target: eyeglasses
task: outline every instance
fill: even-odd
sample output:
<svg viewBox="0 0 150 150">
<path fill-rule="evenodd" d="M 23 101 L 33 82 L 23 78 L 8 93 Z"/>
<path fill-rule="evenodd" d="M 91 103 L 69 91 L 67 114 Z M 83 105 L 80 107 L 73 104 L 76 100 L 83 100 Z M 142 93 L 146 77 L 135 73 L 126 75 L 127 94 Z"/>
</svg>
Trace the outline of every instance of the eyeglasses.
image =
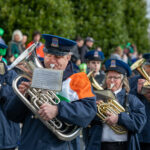
<svg viewBox="0 0 150 150">
<path fill-rule="evenodd" d="M 116 77 L 118 76 L 107 76 L 107 79 L 110 80 L 114 79 L 115 81 L 122 78 L 121 77 L 121 76 Z"/>
</svg>

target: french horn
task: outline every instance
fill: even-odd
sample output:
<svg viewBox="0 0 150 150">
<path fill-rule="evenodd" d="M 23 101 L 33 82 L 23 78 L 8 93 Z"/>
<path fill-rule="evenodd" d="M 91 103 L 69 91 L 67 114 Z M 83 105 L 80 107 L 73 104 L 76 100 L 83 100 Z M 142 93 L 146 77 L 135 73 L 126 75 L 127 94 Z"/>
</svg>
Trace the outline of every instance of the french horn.
<svg viewBox="0 0 150 150">
<path fill-rule="evenodd" d="M 102 100 L 104 100 L 99 103 L 98 105 L 97 103 L 97 116 L 104 122 L 107 116 L 107 112 L 109 112 L 117 115 L 121 113 L 121 112 L 125 112 L 125 109 L 116 101 L 116 97 L 115 96 L 112 92 L 111 90 L 104 90 L 103 87 L 101 87 L 95 79 L 93 73 L 94 75 L 94 71 L 90 71 L 92 72 L 89 72 L 87 76 L 88 76 L 89 80 L 91 81 L 91 85 L 94 87 L 94 91 L 98 97 Z M 115 124 L 117 125 L 111 125 L 111 126 L 109 125 L 112 130 L 117 134 L 123 134 L 127 133 L 127 130 L 122 126 Z"/>
<path fill-rule="evenodd" d="M 27 49 L 12 63 L 8 69 L 9 70 L 14 69 L 12 68 L 16 67 L 18 68 L 20 73 L 17 77 L 17 78 L 13 80 L 13 84 L 12 85 L 13 89 L 16 94 L 20 99 L 32 112 L 35 116 L 35 118 L 38 118 L 52 133 L 56 135 L 58 139 L 65 141 L 70 141 L 77 137 L 80 133 L 81 128 L 75 125 L 67 123 L 62 121 L 57 118 L 47 121 L 43 120 L 38 113 L 37 113 L 40 108 L 41 105 L 46 102 L 51 104 L 54 105 L 58 105 L 60 102 L 60 100 L 54 91 L 51 91 L 47 90 L 46 92 L 42 89 L 35 88 L 31 87 L 27 90 L 26 94 L 24 95 L 19 91 L 17 86 L 19 81 L 23 78 L 28 79 L 26 80 L 32 81 L 32 75 L 35 67 L 36 68 L 43 68 L 43 67 L 34 51 L 37 45 L 37 43 L 34 43 Z M 31 96 L 30 97 L 29 101 L 28 99 L 25 95 Z"/>
</svg>

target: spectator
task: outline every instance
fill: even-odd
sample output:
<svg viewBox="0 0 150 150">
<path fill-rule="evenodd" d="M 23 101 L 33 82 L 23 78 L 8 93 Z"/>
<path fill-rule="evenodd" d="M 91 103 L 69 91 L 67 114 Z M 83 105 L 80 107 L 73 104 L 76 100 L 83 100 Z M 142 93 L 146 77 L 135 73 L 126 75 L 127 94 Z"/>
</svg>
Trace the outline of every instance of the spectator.
<svg viewBox="0 0 150 150">
<path fill-rule="evenodd" d="M 7 60 L 8 58 L 8 63 L 12 63 L 15 59 L 16 58 L 23 52 L 22 41 L 23 36 L 21 31 L 17 29 L 17 30 L 14 31 L 12 35 L 12 39 L 9 43 L 8 52 L 7 58 L 8 56 Z"/>
<path fill-rule="evenodd" d="M 111 54 L 110 59 L 113 59 L 122 60 L 123 50 L 119 45 L 115 50 L 113 54 Z"/>
<path fill-rule="evenodd" d="M 79 67 L 77 67 L 81 64 L 80 55 L 81 53 L 81 49 L 84 43 L 84 41 L 79 35 L 76 39 L 76 43 L 78 43 L 72 48 L 71 52 L 72 52 L 71 60 L 73 63 L 73 65 L 75 72 L 79 72 Z"/>
<path fill-rule="evenodd" d="M 74 46 L 71 51 L 72 53 L 71 61 L 75 64 L 78 65 L 80 65 L 81 61 L 80 60 L 81 49 L 84 43 L 84 40 L 79 36 L 78 36 L 75 41 L 76 41 L 77 45 Z"/>
<path fill-rule="evenodd" d="M 84 57 L 87 52 L 88 52 L 91 47 L 92 49 L 92 47 L 94 43 L 94 39 L 91 37 L 87 37 L 85 40 L 85 44 L 84 45 L 81 49 L 81 63 L 85 63 L 86 61 Z"/>
<path fill-rule="evenodd" d="M 26 44 L 28 37 L 25 33 L 23 36 L 22 42 L 22 46 L 25 51 L 26 48 Z"/>
<path fill-rule="evenodd" d="M 36 53 L 38 57 L 43 59 L 44 57 L 44 51 L 43 53 L 44 44 L 41 42 L 40 41 L 41 35 L 39 31 L 35 31 L 32 36 L 33 40 L 27 45 L 27 48 L 33 44 L 35 42 L 39 42 L 37 47 L 36 48 Z"/>
</svg>

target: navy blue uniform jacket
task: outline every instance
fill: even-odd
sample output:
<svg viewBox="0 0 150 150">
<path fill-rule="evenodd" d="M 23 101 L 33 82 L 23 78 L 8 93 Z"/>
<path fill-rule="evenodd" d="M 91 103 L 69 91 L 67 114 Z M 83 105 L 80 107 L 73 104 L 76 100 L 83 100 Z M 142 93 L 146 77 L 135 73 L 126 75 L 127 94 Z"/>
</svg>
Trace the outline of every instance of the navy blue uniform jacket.
<svg viewBox="0 0 150 150">
<path fill-rule="evenodd" d="M 31 117 L 32 114 L 25 106 L 20 100 L 15 98 L 13 98 L 13 102 L 11 102 L 7 105 L 6 109 L 7 115 L 8 113 L 9 118 L 17 122 L 23 122 L 23 126 L 21 140 L 21 144 L 19 148 L 19 150 L 73 150 L 73 146 L 74 148 L 76 146 L 70 142 L 62 141 L 60 140 L 37 119 Z M 65 120 L 82 127 L 86 127 L 94 117 L 96 114 L 96 106 L 95 97 L 93 97 L 87 98 L 89 97 L 82 99 L 72 102 L 73 103 L 68 103 L 64 101 L 61 101 L 58 105 L 58 107 L 59 113 L 57 117 L 62 120 L 65 121 Z M 73 74 L 72 66 L 69 64 L 66 69 L 64 73 L 64 80 L 68 78 L 69 76 Z M 79 148 L 81 146 L 79 145 L 75 145 Z"/>
<path fill-rule="evenodd" d="M 12 121 L 8 120 L 8 119 L 4 110 L 6 104 L 10 101 L 12 96 L 14 95 L 12 87 L 12 83 L 13 79 L 18 75 L 13 71 L 7 71 L 6 66 L 5 69 L 5 73 L 4 75 L 0 75 L 0 82 L 1 86 L 0 91 L 0 149 L 5 149 L 12 148 L 16 147 L 19 140 L 20 133 L 20 129 L 19 124 L 16 123 Z"/>
<path fill-rule="evenodd" d="M 140 75 L 136 75 L 138 76 L 135 76 L 131 78 L 130 79 L 129 81 L 131 89 L 130 93 L 131 93 L 137 96 L 145 106 L 146 113 L 147 117 L 147 120 L 145 125 L 142 131 L 139 135 L 139 141 L 142 142 L 146 143 L 150 143 L 150 130 L 149 132 L 150 124 L 150 102 L 142 95 L 137 93 L 137 87 L 138 79 L 142 79 L 144 78 Z"/>
<path fill-rule="evenodd" d="M 120 113 L 119 115 L 118 124 L 124 126 L 128 131 L 128 139 L 129 143 L 128 146 L 128 150 L 138 150 L 140 149 L 138 140 L 137 133 L 141 132 L 142 129 L 146 121 L 145 108 L 138 98 L 133 95 L 129 94 L 128 96 L 129 104 L 129 114 L 128 114 L 125 112 Z M 101 144 L 102 128 L 102 124 L 99 119 L 95 118 L 95 120 L 93 120 L 93 124 L 96 124 L 91 127 L 92 128 L 87 128 L 86 131 L 86 136 L 85 140 L 86 146 L 86 150 L 100 150 Z M 125 90 L 123 89 L 122 91 L 117 94 L 117 98 L 120 104 L 123 105 L 125 97 Z"/>
</svg>

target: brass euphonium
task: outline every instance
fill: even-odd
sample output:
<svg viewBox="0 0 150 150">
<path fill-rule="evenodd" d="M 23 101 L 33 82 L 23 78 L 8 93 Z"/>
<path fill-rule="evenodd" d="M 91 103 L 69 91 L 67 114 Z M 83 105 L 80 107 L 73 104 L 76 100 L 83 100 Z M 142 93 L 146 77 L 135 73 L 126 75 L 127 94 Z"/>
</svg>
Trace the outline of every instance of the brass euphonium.
<svg viewBox="0 0 150 150">
<path fill-rule="evenodd" d="M 32 112 L 42 123 L 56 135 L 58 139 L 65 141 L 69 141 L 72 140 L 77 137 L 80 133 L 81 128 L 75 125 L 74 125 L 64 122 L 61 121 L 56 118 L 53 119 L 48 121 L 43 120 L 37 112 L 38 112 L 39 108 L 42 104 L 46 102 L 52 104 L 52 105 L 56 105 L 60 103 L 60 99 L 57 96 L 54 91 L 46 90 L 30 87 L 24 95 L 20 93 L 17 86 L 18 85 L 18 81 L 22 78 L 25 78 L 29 80 L 30 81 L 32 81 L 32 76 L 34 68 L 43 68 L 43 67 L 35 53 L 34 49 L 35 50 L 37 43 L 34 43 L 27 49 L 12 63 L 8 69 L 9 70 L 15 67 L 19 68 L 21 74 L 17 76 L 17 78 L 13 80 L 13 84 L 12 84 L 14 91 L 16 94 L 20 99 Z M 29 101 L 26 96 L 25 95 L 31 96 Z"/>
<path fill-rule="evenodd" d="M 148 74 L 146 72 L 143 67 L 143 65 L 145 61 L 145 60 L 146 59 L 142 58 L 138 60 L 133 64 L 131 66 L 131 70 L 133 70 L 137 69 L 137 70 L 146 80 L 143 85 L 141 92 L 141 94 L 144 94 L 146 90 L 146 89 L 150 89 L 150 78 Z"/>
<path fill-rule="evenodd" d="M 125 110 L 116 100 L 115 96 L 112 92 L 111 90 L 105 90 L 98 84 L 93 75 L 94 73 L 94 71 L 92 71 L 87 75 L 88 77 L 91 82 L 92 86 L 94 87 L 94 91 L 98 96 L 101 100 L 105 100 L 103 101 L 102 101 L 98 104 L 97 105 L 97 116 L 101 118 L 103 122 L 105 120 L 107 116 L 107 112 L 109 112 L 117 115 L 118 114 L 122 113 L 120 112 L 125 112 Z M 115 126 L 110 126 L 110 127 L 115 133 L 120 134 L 125 134 L 127 131 L 124 127 L 116 124 Z"/>
</svg>

